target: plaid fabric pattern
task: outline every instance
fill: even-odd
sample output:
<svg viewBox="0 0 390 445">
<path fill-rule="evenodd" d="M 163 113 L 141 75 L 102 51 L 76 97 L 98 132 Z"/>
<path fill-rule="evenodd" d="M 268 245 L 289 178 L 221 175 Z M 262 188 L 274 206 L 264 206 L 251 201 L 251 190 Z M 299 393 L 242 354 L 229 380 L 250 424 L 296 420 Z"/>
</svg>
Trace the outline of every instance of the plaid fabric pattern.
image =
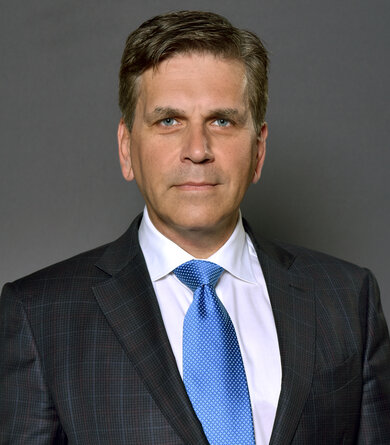
<svg viewBox="0 0 390 445">
<path fill-rule="evenodd" d="M 138 244 L 139 216 L 127 232 L 117 241 L 48 268 L 5 286 L 0 301 L 0 444 L 156 444 L 160 445 L 207 444 L 202 428 L 193 411 L 175 363 L 143 257 Z M 259 240 L 256 246 L 272 303 L 281 351 L 283 382 L 271 443 L 275 445 L 352 444 L 390 444 L 390 348 L 388 332 L 381 307 L 376 282 L 369 271 L 325 255 L 286 245 L 281 246 Z"/>
</svg>

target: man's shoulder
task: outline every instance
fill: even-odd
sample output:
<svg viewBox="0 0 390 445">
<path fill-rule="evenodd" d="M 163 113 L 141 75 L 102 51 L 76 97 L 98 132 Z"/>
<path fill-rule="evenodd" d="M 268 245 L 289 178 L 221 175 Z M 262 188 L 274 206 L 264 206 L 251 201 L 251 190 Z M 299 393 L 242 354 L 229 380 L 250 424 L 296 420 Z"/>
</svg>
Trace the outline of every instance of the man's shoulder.
<svg viewBox="0 0 390 445">
<path fill-rule="evenodd" d="M 292 257 L 290 271 L 304 275 L 319 283 L 331 282 L 335 286 L 345 286 L 347 281 L 351 284 L 373 278 L 373 276 L 370 270 L 345 259 L 324 252 L 278 240 L 271 241 L 280 249 L 282 249 Z"/>
<path fill-rule="evenodd" d="M 280 265 L 292 273 L 303 275 L 317 282 L 326 281 L 332 282 L 336 285 L 350 281 L 351 283 L 372 277 L 372 273 L 366 268 L 349 261 L 328 253 L 287 242 L 273 239 L 271 240 L 263 237 L 257 232 L 253 232 L 248 224 L 246 228 L 252 240 L 259 255 L 259 259 L 265 255 L 273 262 Z"/>
<path fill-rule="evenodd" d="M 41 292 L 48 289 L 56 291 L 60 289 L 90 287 L 108 278 L 123 267 L 134 254 L 138 251 L 137 234 L 140 218 L 140 214 L 132 223 L 126 232 L 123 233 L 120 237 L 113 241 L 83 252 L 34 272 L 11 283 L 6 284 L 6 288 L 10 286 L 22 293 Z"/>
<path fill-rule="evenodd" d="M 61 288 L 62 292 L 68 288 L 82 287 L 83 283 L 87 283 L 92 285 L 102 280 L 107 278 L 107 274 L 94 265 L 103 254 L 110 244 L 109 243 L 78 254 L 69 258 L 43 268 L 30 274 L 20 278 L 11 283 L 7 283 L 4 287 L 4 294 L 10 289 L 13 289 L 21 299 L 30 299 L 37 295 L 50 294 L 53 296 L 58 293 Z"/>
<path fill-rule="evenodd" d="M 80 252 L 74 255 L 47 266 L 28 275 L 17 280 L 15 282 L 33 281 L 41 278 L 42 277 L 53 278 L 57 276 L 63 276 L 84 274 L 86 272 L 90 272 L 95 270 L 94 265 L 103 254 L 104 252 L 111 243 L 106 243 L 83 252 Z"/>
<path fill-rule="evenodd" d="M 336 255 L 331 254 L 323 251 L 314 249 L 300 245 L 292 244 L 288 242 L 282 241 L 276 241 L 280 246 L 294 255 L 298 261 L 304 261 L 305 263 L 320 264 L 333 264 L 344 267 L 354 269 L 362 269 L 362 267 L 356 264 L 351 261 L 344 259 Z"/>
<path fill-rule="evenodd" d="M 300 265 L 313 266 L 323 266 L 332 265 L 353 270 L 363 270 L 365 269 L 349 261 L 334 255 L 292 243 L 263 236 L 261 232 L 255 231 L 247 221 L 243 220 L 245 229 L 254 244 L 257 251 L 262 251 L 269 257 L 284 264 L 287 267 Z"/>
</svg>

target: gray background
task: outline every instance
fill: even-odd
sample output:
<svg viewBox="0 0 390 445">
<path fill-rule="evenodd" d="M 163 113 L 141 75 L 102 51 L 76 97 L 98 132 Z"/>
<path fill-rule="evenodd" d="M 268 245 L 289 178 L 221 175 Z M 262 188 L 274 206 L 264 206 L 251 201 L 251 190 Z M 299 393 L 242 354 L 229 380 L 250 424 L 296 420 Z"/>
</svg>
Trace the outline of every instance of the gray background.
<svg viewBox="0 0 390 445">
<path fill-rule="evenodd" d="M 380 282 L 385 313 L 390 321 L 390 275 L 388 267 L 390 209 L 388 168 L 390 159 L 388 147 L 390 82 L 389 44 L 390 2 L 386 0 L 360 1 L 213 1 L 180 1 L 180 9 L 211 9 L 228 17 L 236 25 L 257 32 L 271 51 L 270 102 L 267 118 L 270 132 L 266 163 L 260 183 L 250 189 L 242 210 L 252 224 L 261 227 L 266 235 L 326 252 L 372 269 Z M 1 135 L 0 180 L 1 219 L 0 224 L 0 283 L 14 279 L 52 263 L 111 240 L 120 235 L 143 206 L 137 187 L 122 180 L 117 159 L 116 128 L 120 116 L 117 104 L 117 74 L 125 37 L 146 18 L 178 7 L 177 1 L 60 1 L 44 0 L 0 2 L 0 125 Z"/>
</svg>

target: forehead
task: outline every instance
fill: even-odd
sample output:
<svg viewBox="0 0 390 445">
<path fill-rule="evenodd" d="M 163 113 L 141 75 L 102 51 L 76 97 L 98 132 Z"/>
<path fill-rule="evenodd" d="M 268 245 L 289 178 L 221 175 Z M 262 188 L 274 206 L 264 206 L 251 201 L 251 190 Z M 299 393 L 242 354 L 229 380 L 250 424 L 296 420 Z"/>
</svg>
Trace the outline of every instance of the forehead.
<svg viewBox="0 0 390 445">
<path fill-rule="evenodd" d="M 182 101 L 194 104 L 207 103 L 212 106 L 214 102 L 218 102 L 217 106 L 231 106 L 233 102 L 236 107 L 247 108 L 247 84 L 244 65 L 240 60 L 223 58 L 207 53 L 203 54 L 195 53 L 177 54 L 161 62 L 157 67 L 146 70 L 139 79 L 139 100 L 147 105 L 168 105 L 166 104 L 155 104 L 156 101 Z"/>
</svg>

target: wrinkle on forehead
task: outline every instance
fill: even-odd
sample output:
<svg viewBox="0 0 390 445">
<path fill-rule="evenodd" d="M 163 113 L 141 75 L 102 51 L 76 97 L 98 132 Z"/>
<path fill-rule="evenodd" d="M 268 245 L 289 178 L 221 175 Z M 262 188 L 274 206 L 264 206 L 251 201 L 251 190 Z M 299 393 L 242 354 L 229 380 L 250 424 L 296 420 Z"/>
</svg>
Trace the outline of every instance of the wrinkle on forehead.
<svg viewBox="0 0 390 445">
<path fill-rule="evenodd" d="M 216 114 L 217 118 L 226 118 L 233 116 L 241 121 L 248 118 L 250 111 L 246 72 L 244 63 L 239 60 L 221 57 L 210 53 L 192 53 L 177 54 L 164 60 L 156 67 L 152 67 L 147 70 L 138 78 L 137 85 L 138 94 L 137 105 L 138 111 L 144 114 L 148 111 L 152 120 L 152 113 L 164 115 L 168 108 L 172 108 L 172 116 L 180 116 L 188 108 L 175 101 L 176 97 L 174 90 L 176 86 L 180 91 L 180 85 L 186 85 L 182 90 L 187 92 L 190 102 L 195 104 L 203 87 L 201 78 L 206 88 L 214 81 L 215 73 L 223 72 L 223 77 L 219 84 L 215 84 L 209 91 L 210 103 L 205 105 L 202 115 Z M 234 103 L 221 100 L 213 105 L 213 92 L 219 90 L 219 97 L 223 98 L 223 88 L 236 89 L 237 95 Z M 166 76 L 167 89 L 172 91 L 172 101 L 159 101 L 161 86 L 155 83 L 160 76 Z M 155 96 L 157 100 L 152 103 L 148 100 L 151 96 Z"/>
</svg>

